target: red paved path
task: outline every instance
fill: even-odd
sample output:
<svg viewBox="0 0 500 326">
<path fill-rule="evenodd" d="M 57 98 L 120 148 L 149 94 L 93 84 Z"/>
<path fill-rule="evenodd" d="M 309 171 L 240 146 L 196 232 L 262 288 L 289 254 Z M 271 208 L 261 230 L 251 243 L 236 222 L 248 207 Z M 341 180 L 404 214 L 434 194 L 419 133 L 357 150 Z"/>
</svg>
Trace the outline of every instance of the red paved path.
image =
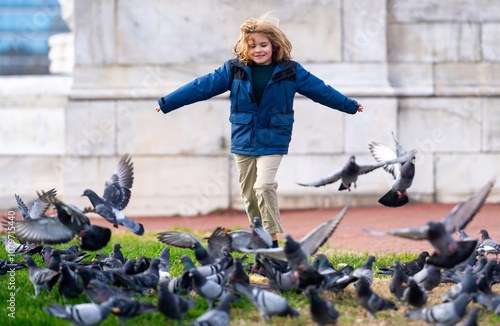
<svg viewBox="0 0 500 326">
<path fill-rule="evenodd" d="M 369 252 L 412 252 L 417 253 L 423 250 L 433 250 L 428 241 L 413 241 L 390 236 L 376 237 L 365 233 L 362 228 L 384 231 L 394 228 L 413 227 L 423 226 L 429 220 L 437 221 L 445 217 L 455 205 L 453 204 L 409 204 L 399 208 L 389 208 L 381 206 L 365 207 L 350 207 L 343 219 L 328 242 L 332 248 L 343 250 L 349 250 Z M 171 230 L 176 227 L 184 227 L 193 230 L 210 231 L 220 225 L 227 229 L 240 228 L 249 229 L 249 224 L 246 213 L 230 211 L 217 215 L 212 215 L 181 217 L 130 217 L 142 223 L 147 232 L 155 232 Z M 340 212 L 341 208 L 330 209 L 291 211 L 282 211 L 282 223 L 286 234 L 290 234 L 295 239 L 299 239 L 321 223 L 331 218 Z M 489 231 L 490 237 L 500 242 L 500 204 L 485 204 L 465 230 L 468 235 L 479 239 L 479 231 L 484 228 Z M 102 225 L 110 225 L 104 219 L 94 218 L 91 223 Z M 282 239 L 283 234 L 278 237 Z"/>
</svg>

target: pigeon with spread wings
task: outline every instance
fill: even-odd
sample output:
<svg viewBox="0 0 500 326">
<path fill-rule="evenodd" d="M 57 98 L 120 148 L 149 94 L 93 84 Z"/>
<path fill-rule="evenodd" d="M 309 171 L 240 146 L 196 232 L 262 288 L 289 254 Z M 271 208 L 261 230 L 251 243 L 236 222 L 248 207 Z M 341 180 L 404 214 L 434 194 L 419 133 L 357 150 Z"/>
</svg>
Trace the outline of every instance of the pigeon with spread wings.
<svg viewBox="0 0 500 326">
<path fill-rule="evenodd" d="M 133 183 L 133 164 L 128 154 L 125 154 L 120 160 L 115 171 L 109 180 L 105 182 L 103 197 L 99 197 L 93 190 L 89 189 L 84 190 L 82 196 L 87 196 L 91 202 L 94 208 L 87 211 L 97 213 L 111 223 L 117 228 L 119 225 L 123 225 L 137 235 L 144 235 L 144 228 L 142 224 L 132 220 L 125 215 L 122 211 L 128 204 L 131 194 L 130 189 Z"/>
<path fill-rule="evenodd" d="M 36 219 L 45 217 L 45 214 L 51 204 L 45 201 L 40 197 L 35 200 L 30 206 L 28 210 L 28 208 L 21 198 L 21 197 L 15 194 L 16 201 L 23 220 L 30 219 Z M 42 195 L 43 196 L 55 196 L 57 191 L 53 188 Z"/>
<path fill-rule="evenodd" d="M 384 165 L 384 169 L 392 175 L 395 181 L 390 190 L 378 200 L 382 205 L 390 207 L 399 207 L 404 205 L 409 202 L 406 190 L 411 186 L 415 172 L 415 155 L 404 162 Z M 405 156 L 407 153 L 403 146 L 399 144 L 394 135 L 394 133 L 392 133 L 395 144 L 395 150 L 385 145 L 374 142 L 369 144 L 369 149 L 376 161 L 381 162 L 392 160 L 398 157 Z"/>
<path fill-rule="evenodd" d="M 88 250 L 92 251 L 99 250 L 106 246 L 111 236 L 110 229 L 91 224 L 88 218 L 77 207 L 63 202 L 58 199 L 54 195 L 47 192 L 42 192 L 39 196 L 46 203 L 54 205 L 58 214 L 54 216 L 47 216 L 36 219 L 28 219 L 20 221 L 16 221 L 16 238 L 22 241 L 35 243 L 56 244 L 66 243 L 72 240 L 76 234 L 81 240 L 81 246 L 82 250 Z M 1 222 L 5 226 L 8 220 Z"/>
<path fill-rule="evenodd" d="M 438 222 L 428 221 L 425 226 L 421 227 L 397 229 L 385 232 L 381 232 L 364 229 L 367 233 L 380 236 L 385 235 L 391 235 L 416 240 L 429 240 L 435 249 L 435 253 L 426 262 L 438 267 L 450 268 L 462 262 L 468 258 L 476 248 L 477 241 L 455 241 L 451 235 L 464 228 L 478 212 L 484 203 L 496 180 L 492 180 L 465 201 L 458 203 L 445 218 Z"/>
<path fill-rule="evenodd" d="M 357 164 L 354 155 L 352 155 L 343 168 L 319 180 L 309 183 L 297 183 L 302 186 L 315 187 L 324 186 L 341 180 L 339 191 L 346 189 L 350 191 L 352 183 L 356 189 L 356 183 L 359 175 L 368 173 L 378 168 L 383 167 L 389 164 L 394 164 L 404 162 L 414 155 L 416 151 L 414 150 L 409 153 L 400 157 L 395 158 L 395 159 L 382 162 L 378 162 L 363 164 Z"/>
</svg>

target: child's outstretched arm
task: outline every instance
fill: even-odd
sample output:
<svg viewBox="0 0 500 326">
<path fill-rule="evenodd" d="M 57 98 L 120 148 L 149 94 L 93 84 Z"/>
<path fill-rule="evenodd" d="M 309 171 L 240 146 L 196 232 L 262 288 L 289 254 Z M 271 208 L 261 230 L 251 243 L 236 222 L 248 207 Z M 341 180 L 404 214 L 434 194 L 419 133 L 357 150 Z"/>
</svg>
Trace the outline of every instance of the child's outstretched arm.
<svg viewBox="0 0 500 326">
<path fill-rule="evenodd" d="M 357 112 L 363 112 L 363 108 L 364 109 L 362 105 L 358 102 L 358 108 Z"/>
</svg>

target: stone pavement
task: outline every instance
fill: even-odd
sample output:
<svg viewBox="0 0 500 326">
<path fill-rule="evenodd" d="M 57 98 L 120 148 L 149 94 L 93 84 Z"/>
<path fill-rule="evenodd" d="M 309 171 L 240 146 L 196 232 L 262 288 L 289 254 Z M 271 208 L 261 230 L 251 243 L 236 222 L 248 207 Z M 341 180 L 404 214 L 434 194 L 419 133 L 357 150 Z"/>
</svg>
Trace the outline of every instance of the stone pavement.
<svg viewBox="0 0 500 326">
<path fill-rule="evenodd" d="M 428 241 L 414 241 L 391 236 L 376 237 L 365 233 L 362 228 L 383 231 L 395 228 L 416 227 L 423 226 L 428 220 L 437 221 L 445 217 L 455 205 L 451 204 L 409 204 L 399 208 L 389 208 L 381 206 L 359 207 L 350 207 L 343 219 L 328 242 L 330 247 L 341 250 L 376 253 L 381 252 L 412 252 L 417 253 L 423 250 L 433 250 Z M 224 211 L 220 214 L 214 214 L 199 216 L 129 217 L 144 224 L 146 232 L 157 232 L 171 230 L 175 228 L 187 228 L 191 230 L 210 231 L 218 226 L 222 226 L 229 230 L 237 228 L 249 229 L 249 223 L 246 214 L 240 211 Z M 282 211 L 282 223 L 286 233 L 291 235 L 295 239 L 300 239 L 321 223 L 333 217 L 340 212 L 341 207 L 331 209 Z M 490 237 L 500 242 L 500 204 L 485 204 L 465 229 L 466 233 L 471 236 L 480 239 L 479 231 L 484 228 L 489 231 Z M 110 226 L 106 221 L 100 218 L 93 218 L 92 223 Z M 125 228 L 120 227 L 118 232 L 128 232 Z M 282 240 L 282 234 L 278 238 Z"/>
</svg>

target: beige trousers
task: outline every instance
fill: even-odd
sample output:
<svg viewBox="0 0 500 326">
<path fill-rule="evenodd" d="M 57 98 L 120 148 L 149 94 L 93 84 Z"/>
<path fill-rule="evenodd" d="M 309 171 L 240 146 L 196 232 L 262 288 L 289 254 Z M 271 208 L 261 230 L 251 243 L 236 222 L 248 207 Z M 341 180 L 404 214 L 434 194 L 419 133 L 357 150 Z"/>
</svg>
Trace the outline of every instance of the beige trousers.
<svg viewBox="0 0 500 326">
<path fill-rule="evenodd" d="M 253 217 L 258 216 L 261 218 L 263 226 L 270 234 L 280 233 L 284 232 L 281 222 L 276 191 L 278 184 L 275 179 L 277 171 L 283 155 L 279 154 L 259 156 L 253 156 L 237 154 L 233 154 L 238 171 L 242 197 L 243 197 L 247 213 L 250 221 L 250 225 L 253 225 Z"/>
</svg>

